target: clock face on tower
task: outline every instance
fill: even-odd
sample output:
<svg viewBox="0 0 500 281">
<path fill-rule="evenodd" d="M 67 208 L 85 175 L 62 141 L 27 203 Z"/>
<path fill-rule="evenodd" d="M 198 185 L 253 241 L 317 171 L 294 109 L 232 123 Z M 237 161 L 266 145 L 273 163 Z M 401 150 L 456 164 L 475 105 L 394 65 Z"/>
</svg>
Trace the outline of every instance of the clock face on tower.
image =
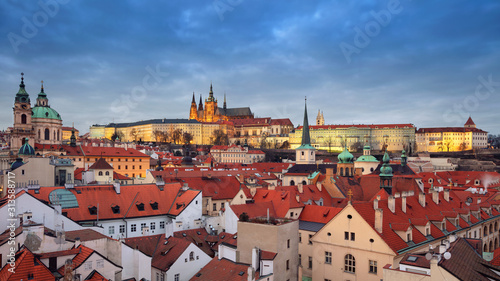
<svg viewBox="0 0 500 281">
<path fill-rule="evenodd" d="M 23 109 L 27 109 L 27 105 L 26 104 L 22 104 L 24 105 L 21 105 L 22 110 Z"/>
</svg>

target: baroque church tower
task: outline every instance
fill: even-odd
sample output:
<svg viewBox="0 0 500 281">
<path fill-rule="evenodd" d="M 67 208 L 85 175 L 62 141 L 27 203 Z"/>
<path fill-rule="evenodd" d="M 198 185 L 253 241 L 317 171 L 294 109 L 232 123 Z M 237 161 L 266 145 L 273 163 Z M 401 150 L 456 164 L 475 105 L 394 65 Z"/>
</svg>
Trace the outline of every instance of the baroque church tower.
<svg viewBox="0 0 500 281">
<path fill-rule="evenodd" d="M 318 114 L 316 118 L 316 125 L 321 126 L 325 124 L 323 113 L 319 110 L 318 109 Z"/>
<path fill-rule="evenodd" d="M 15 97 L 15 101 L 13 109 L 14 117 L 14 123 L 11 132 L 10 144 L 11 150 L 17 152 L 26 141 L 27 139 L 31 146 L 34 146 L 34 129 L 31 121 L 32 115 L 32 111 L 29 94 L 25 91 L 24 77 L 24 73 L 21 73 L 21 83 L 19 86 L 19 90 Z"/>
</svg>

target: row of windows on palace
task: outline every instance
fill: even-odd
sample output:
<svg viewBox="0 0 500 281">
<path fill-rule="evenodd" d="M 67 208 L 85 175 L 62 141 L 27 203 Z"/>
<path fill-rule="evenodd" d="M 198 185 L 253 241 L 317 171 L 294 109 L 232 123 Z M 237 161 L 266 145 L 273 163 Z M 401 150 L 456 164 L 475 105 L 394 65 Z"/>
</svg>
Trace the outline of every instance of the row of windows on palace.
<svg viewBox="0 0 500 281">
<path fill-rule="evenodd" d="M 112 159 L 114 158 L 110 158 L 109 161 L 107 160 L 105 161 L 111 162 L 115 161 Z M 78 158 L 78 161 L 82 162 L 82 158 Z M 124 162 L 128 162 L 128 158 L 125 158 Z M 118 157 L 117 162 L 119 162 L 122 160 L 119 158 Z M 87 158 L 86 161 L 90 162 L 90 158 Z M 131 162 L 135 162 L 135 160 L 133 157 Z M 73 161 L 76 161 L 76 158 L 72 158 Z M 95 161 L 98 161 L 99 158 L 95 158 Z M 140 158 L 138 162 L 142 162 L 142 158 L 141 160 Z"/>
<path fill-rule="evenodd" d="M 108 226 L 108 234 L 110 235 L 114 235 L 115 233 L 115 226 Z M 119 228 L 119 234 L 124 234 L 126 231 L 126 226 L 124 225 L 120 225 Z M 136 232 L 137 230 L 137 224 L 131 224 L 130 229 L 131 232 Z M 156 228 L 156 224 L 155 222 L 151 222 L 149 226 L 149 230 L 155 230 Z M 165 221 L 160 221 L 159 224 L 159 228 L 161 229 L 165 229 Z M 147 223 L 141 223 L 141 231 L 142 231 L 146 228 L 148 228 Z"/>
<path fill-rule="evenodd" d="M 355 258 L 352 254 L 347 254 L 344 258 L 344 272 L 352 273 L 356 273 L 356 269 Z M 378 272 L 377 261 L 371 260 L 369 260 L 369 263 L 368 272 L 373 274 L 377 274 Z M 326 251 L 325 252 L 325 264 L 327 264 L 331 265 L 332 263 L 332 252 Z M 312 269 L 313 263 L 313 258 L 312 256 L 308 256 L 308 269 Z M 299 266 L 302 266 L 302 258 L 300 254 L 299 255 Z M 329 279 L 325 279 L 325 281 L 332 281 Z"/>
</svg>

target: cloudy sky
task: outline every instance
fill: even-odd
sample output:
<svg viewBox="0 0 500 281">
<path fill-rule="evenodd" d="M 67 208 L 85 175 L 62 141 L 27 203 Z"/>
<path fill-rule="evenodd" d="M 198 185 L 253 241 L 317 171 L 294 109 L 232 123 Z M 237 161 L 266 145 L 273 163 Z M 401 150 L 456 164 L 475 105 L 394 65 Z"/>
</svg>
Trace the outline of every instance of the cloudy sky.
<svg viewBox="0 0 500 281">
<path fill-rule="evenodd" d="M 387 0 L 285 1 L 238 0 L 192 1 L 108 1 L 46 0 L 36 1 L 8 0 L 0 2 L 0 105 L 0 129 L 6 129 L 13 121 L 11 109 L 19 86 L 21 72 L 25 73 L 26 88 L 34 104 L 43 79 L 50 105 L 61 114 L 65 127 L 73 123 L 84 134 L 92 124 L 135 121 L 157 118 L 188 118 L 191 99 L 194 91 L 198 103 L 201 94 L 206 99 L 212 81 L 215 95 L 221 104 L 226 92 L 228 107 L 250 107 L 257 117 L 290 118 L 296 126 L 302 123 L 304 97 L 307 96 L 310 123 L 314 122 L 318 110 L 322 110 L 327 124 L 392 123 L 413 123 L 416 127 L 462 126 L 470 114 L 479 127 L 492 133 L 500 133 L 498 122 L 500 99 L 500 1 L 431 1 Z"/>
</svg>

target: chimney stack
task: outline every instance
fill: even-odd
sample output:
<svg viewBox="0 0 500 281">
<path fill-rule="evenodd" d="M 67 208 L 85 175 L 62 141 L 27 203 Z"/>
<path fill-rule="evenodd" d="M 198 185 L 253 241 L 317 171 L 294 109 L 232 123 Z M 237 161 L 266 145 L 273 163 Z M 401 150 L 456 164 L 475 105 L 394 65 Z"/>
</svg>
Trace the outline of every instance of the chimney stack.
<svg viewBox="0 0 500 281">
<path fill-rule="evenodd" d="M 439 194 L 437 190 L 435 189 L 431 191 L 432 195 L 432 200 L 433 200 L 435 204 L 439 204 Z"/>
<path fill-rule="evenodd" d="M 303 185 L 304 184 L 300 183 L 298 185 L 298 191 L 299 193 L 303 193 Z"/>
<path fill-rule="evenodd" d="M 405 214 L 406 212 L 406 200 L 407 194 L 404 190 L 401 197 L 402 203 L 402 210 Z"/>
<path fill-rule="evenodd" d="M 450 190 L 448 189 L 444 189 L 443 193 L 444 197 L 444 200 L 447 202 L 449 202 L 450 194 Z"/>
<path fill-rule="evenodd" d="M 374 210 L 377 210 L 378 208 L 378 202 L 379 200 L 378 199 L 374 199 L 373 204 Z"/>
<path fill-rule="evenodd" d="M 322 189 L 322 184 L 318 182 L 316 185 L 317 185 L 317 188 L 321 193 Z"/>
<path fill-rule="evenodd" d="M 328 177 L 332 177 L 334 176 L 333 169 L 334 168 L 326 168 L 326 173 L 325 175 L 328 179 Z"/>
<path fill-rule="evenodd" d="M 421 206 L 425 208 L 426 204 L 426 202 L 425 193 L 421 192 L 419 194 L 419 202 Z"/>
<path fill-rule="evenodd" d="M 382 232 L 383 226 L 382 228 L 383 222 L 383 209 L 376 209 L 375 212 L 375 228 L 378 232 L 382 234 Z"/>
<path fill-rule="evenodd" d="M 395 211 L 395 197 L 391 195 L 388 198 L 388 207 L 393 214 Z"/>
</svg>

